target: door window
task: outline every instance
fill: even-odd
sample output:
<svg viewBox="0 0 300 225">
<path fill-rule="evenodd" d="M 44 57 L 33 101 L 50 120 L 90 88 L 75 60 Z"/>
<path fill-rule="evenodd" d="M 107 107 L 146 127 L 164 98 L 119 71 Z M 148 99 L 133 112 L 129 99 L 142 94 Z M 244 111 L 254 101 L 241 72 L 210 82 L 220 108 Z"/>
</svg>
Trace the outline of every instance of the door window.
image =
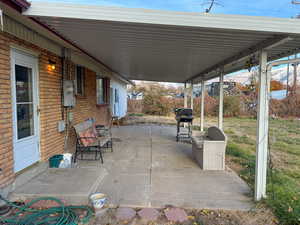
<svg viewBox="0 0 300 225">
<path fill-rule="evenodd" d="M 33 83 L 32 70 L 33 69 L 18 65 L 15 65 L 15 76 L 16 94 L 17 126 L 17 136 L 18 140 L 34 135 L 34 122 L 33 115 L 34 111 L 33 96 Z"/>
</svg>

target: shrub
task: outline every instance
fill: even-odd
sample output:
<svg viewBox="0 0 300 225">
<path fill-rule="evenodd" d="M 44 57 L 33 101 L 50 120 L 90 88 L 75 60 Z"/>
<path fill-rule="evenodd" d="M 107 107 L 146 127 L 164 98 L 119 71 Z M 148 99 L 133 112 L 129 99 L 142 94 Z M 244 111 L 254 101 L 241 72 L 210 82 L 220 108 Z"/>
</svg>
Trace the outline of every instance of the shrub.
<svg viewBox="0 0 300 225">
<path fill-rule="evenodd" d="M 218 103 L 217 99 L 210 96 L 206 93 L 205 96 L 205 103 L 204 112 L 206 116 L 215 116 L 216 114 L 216 108 L 218 107 Z M 200 109 L 201 101 L 201 97 L 199 97 L 194 99 L 194 114 L 196 115 L 200 115 Z"/>
<path fill-rule="evenodd" d="M 225 96 L 224 99 L 224 116 L 229 117 L 236 116 L 240 116 L 241 114 L 241 100 L 239 96 Z"/>
<path fill-rule="evenodd" d="M 164 97 L 157 95 L 148 94 L 144 96 L 143 103 L 143 113 L 147 114 L 154 115 L 166 116 L 170 114 L 172 110 L 172 107 L 170 101 Z"/>
<path fill-rule="evenodd" d="M 167 116 L 173 113 L 174 108 L 184 107 L 184 98 L 169 98 L 164 96 L 168 94 L 167 90 L 159 85 L 150 85 L 149 88 L 144 90 L 144 100 L 128 100 L 128 112 L 133 113 L 142 113 L 154 115 L 162 115 Z M 228 117 L 241 116 L 251 116 L 256 117 L 257 111 L 258 96 L 256 90 L 246 95 L 224 96 L 224 116 Z M 282 100 L 278 100 L 272 99 L 270 102 L 270 114 L 279 117 L 300 117 L 300 93 L 296 94 L 291 94 L 286 98 Z M 206 92 L 205 97 L 205 116 L 216 116 L 218 113 L 218 106 L 219 102 L 217 98 L 209 96 Z M 201 97 L 194 98 L 194 115 L 200 115 L 200 111 Z"/>
<path fill-rule="evenodd" d="M 128 102 L 128 112 L 131 113 L 142 113 L 143 111 L 143 104 L 142 100 L 133 100 L 129 99 Z"/>
</svg>

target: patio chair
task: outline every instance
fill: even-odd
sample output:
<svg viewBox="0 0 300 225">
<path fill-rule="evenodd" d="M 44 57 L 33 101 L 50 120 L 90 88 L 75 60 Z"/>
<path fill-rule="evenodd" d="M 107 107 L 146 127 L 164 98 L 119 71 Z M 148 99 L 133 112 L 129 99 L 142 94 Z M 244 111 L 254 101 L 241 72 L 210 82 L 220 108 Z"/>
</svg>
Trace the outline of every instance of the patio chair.
<svg viewBox="0 0 300 225">
<path fill-rule="evenodd" d="M 111 128 L 112 126 L 112 119 L 109 120 L 109 124 L 107 126 L 99 124 L 96 124 L 95 120 L 94 118 L 90 118 L 86 120 L 87 122 L 91 123 L 91 126 L 94 127 L 96 135 L 100 138 L 104 137 L 108 138 L 108 140 L 104 147 L 106 148 L 110 148 L 112 153 L 113 151 L 113 141 Z"/>
<path fill-rule="evenodd" d="M 91 121 L 85 121 L 74 126 L 75 131 L 77 140 L 76 141 L 76 149 L 74 157 L 74 161 L 75 163 L 79 154 L 81 155 L 81 160 L 83 160 L 83 155 L 86 154 L 94 153 L 95 155 L 95 160 L 97 160 L 101 159 L 101 163 L 103 163 L 102 149 L 106 146 L 110 139 L 106 136 L 98 136 L 98 135 Z M 89 160 L 91 159 L 87 159 L 85 160 Z"/>
</svg>

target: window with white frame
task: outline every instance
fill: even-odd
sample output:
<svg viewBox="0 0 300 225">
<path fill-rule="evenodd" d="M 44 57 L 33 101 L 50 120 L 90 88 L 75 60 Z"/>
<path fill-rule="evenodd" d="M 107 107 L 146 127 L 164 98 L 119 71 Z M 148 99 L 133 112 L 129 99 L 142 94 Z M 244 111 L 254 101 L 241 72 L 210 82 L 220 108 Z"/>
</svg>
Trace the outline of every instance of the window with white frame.
<svg viewBox="0 0 300 225">
<path fill-rule="evenodd" d="M 97 104 L 108 104 L 109 102 L 109 92 L 110 82 L 109 78 L 105 78 L 98 76 L 97 75 L 96 84 L 97 100 Z"/>
<path fill-rule="evenodd" d="M 119 103 L 119 91 L 116 87 L 115 89 L 115 97 L 114 95 L 115 99 L 115 103 Z"/>
<path fill-rule="evenodd" d="M 85 68 L 81 66 L 77 65 L 76 67 L 75 80 L 76 94 L 82 96 L 84 96 L 85 86 Z"/>
<path fill-rule="evenodd" d="M 97 104 L 104 104 L 104 87 L 103 82 L 104 84 L 103 78 L 97 78 L 96 81 L 97 97 Z"/>
</svg>

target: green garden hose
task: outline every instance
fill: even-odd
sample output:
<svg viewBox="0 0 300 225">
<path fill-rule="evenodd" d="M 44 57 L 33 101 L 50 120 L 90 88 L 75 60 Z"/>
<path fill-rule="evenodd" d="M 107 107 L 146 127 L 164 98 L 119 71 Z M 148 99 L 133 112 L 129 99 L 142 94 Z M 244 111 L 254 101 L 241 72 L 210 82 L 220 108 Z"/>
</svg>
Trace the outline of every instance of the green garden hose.
<svg viewBox="0 0 300 225">
<path fill-rule="evenodd" d="M 26 204 L 21 206 L 15 204 L 5 199 L 0 195 L 0 199 L 13 208 L 16 212 L 13 216 L 5 217 L 0 217 L 0 224 L 11 225 L 78 225 L 79 223 L 84 224 L 88 223 L 93 216 L 93 212 L 91 208 L 87 206 L 65 206 L 62 201 L 56 198 L 51 197 L 47 197 L 37 198 Z M 31 207 L 31 206 L 40 201 L 44 201 L 49 200 L 56 202 L 60 206 L 43 209 L 35 209 Z M 81 219 L 78 215 L 78 211 L 87 213 Z"/>
</svg>

